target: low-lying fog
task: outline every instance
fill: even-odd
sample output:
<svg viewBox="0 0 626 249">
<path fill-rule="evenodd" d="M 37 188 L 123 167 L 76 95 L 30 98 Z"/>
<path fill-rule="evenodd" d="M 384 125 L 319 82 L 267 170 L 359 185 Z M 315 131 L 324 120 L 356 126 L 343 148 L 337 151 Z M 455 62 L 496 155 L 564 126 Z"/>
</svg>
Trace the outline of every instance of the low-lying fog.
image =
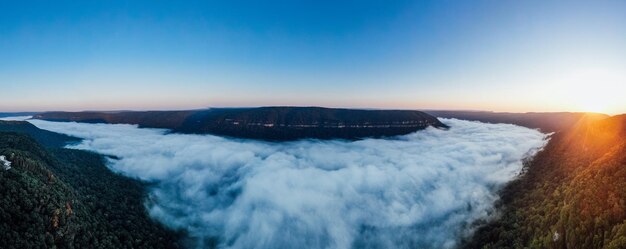
<svg viewBox="0 0 626 249">
<path fill-rule="evenodd" d="M 223 138 L 209 135 L 168 134 L 164 129 L 140 129 L 132 125 L 63 123 L 34 120 L 29 121 L 43 129 L 83 138 L 84 142 L 70 147 L 116 156 L 120 160 L 111 160 L 108 165 L 113 171 L 153 183 L 146 205 L 150 215 L 170 227 L 188 231 L 190 247 L 204 248 L 214 243 L 221 248 L 451 248 L 467 232 L 472 222 L 487 216 L 497 198 L 496 191 L 520 172 L 523 159 L 532 155 L 546 144 L 546 135 L 534 130 L 512 125 L 490 124 L 449 119 L 442 119 L 452 129 L 442 130 L 431 128 L 408 135 L 386 139 L 368 139 L 357 141 L 324 141 L 310 140 L 276 143 Z"/>
</svg>

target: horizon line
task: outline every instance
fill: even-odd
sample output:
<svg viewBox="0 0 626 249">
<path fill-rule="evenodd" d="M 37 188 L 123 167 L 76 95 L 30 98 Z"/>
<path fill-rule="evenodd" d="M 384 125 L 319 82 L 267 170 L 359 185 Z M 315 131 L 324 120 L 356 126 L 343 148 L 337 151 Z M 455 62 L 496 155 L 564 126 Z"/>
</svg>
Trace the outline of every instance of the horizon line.
<svg viewBox="0 0 626 249">
<path fill-rule="evenodd" d="M 64 110 L 27 111 L 0 111 L 0 113 L 9 114 L 33 114 L 55 112 L 108 112 L 112 113 L 121 112 L 156 112 L 193 111 L 197 111 L 213 109 L 236 109 L 240 108 L 244 109 L 249 108 L 284 107 L 294 107 L 340 109 L 367 110 L 404 110 L 421 111 L 425 112 L 429 111 L 472 112 L 506 113 L 582 113 L 601 114 L 611 116 L 621 115 L 626 113 L 616 113 L 614 114 L 597 112 L 577 111 L 499 111 L 480 109 L 451 109 L 429 108 L 389 108 L 367 107 L 334 107 L 310 105 L 304 105 L 300 106 L 296 105 L 261 105 L 259 106 L 223 106 L 199 108 L 180 108 L 166 109 L 168 108 L 160 109 L 112 109 L 90 110 L 78 110 L 74 111 Z"/>
</svg>

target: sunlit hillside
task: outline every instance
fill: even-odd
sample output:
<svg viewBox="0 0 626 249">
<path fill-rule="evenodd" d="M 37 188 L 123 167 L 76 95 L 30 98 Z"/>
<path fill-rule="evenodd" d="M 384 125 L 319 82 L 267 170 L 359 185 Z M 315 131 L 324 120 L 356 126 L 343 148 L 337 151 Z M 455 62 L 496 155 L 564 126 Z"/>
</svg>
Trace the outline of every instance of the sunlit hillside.
<svg viewBox="0 0 626 249">
<path fill-rule="evenodd" d="M 621 115 L 605 119 L 591 117 L 583 118 L 570 130 L 554 134 L 548 146 L 527 164 L 527 173 L 503 191 L 501 205 L 503 209 L 501 219 L 490 222 L 479 229 L 475 236 L 467 243 L 466 248 L 519 248 L 523 247 L 544 248 L 626 248 L 626 167 L 626 115 Z"/>
</svg>

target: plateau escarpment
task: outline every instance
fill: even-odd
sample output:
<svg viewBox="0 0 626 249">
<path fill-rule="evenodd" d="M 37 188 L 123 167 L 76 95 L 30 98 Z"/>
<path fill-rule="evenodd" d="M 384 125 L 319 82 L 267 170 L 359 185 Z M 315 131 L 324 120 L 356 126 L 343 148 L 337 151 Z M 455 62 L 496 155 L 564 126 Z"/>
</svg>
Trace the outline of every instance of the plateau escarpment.
<svg viewBox="0 0 626 249">
<path fill-rule="evenodd" d="M 432 126 L 438 128 L 447 128 L 436 118 L 423 112 L 410 110 L 371 110 L 341 109 L 314 107 L 261 107 L 259 108 L 214 108 L 206 110 L 186 111 L 115 112 L 51 112 L 35 115 L 34 118 L 52 121 L 70 121 L 94 123 L 135 124 L 147 128 L 163 128 L 170 129 L 175 132 L 199 134 L 210 134 L 242 138 L 283 141 L 309 138 L 318 139 L 356 139 L 368 137 L 377 137 L 403 135 Z"/>
</svg>

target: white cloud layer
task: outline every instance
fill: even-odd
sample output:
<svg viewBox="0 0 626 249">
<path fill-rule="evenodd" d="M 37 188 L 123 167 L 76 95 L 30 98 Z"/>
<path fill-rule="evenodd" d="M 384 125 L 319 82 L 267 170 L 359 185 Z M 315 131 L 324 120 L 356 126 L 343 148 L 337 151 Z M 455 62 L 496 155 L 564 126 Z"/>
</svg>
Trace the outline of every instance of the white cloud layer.
<svg viewBox="0 0 626 249">
<path fill-rule="evenodd" d="M 33 117 L 31 116 L 13 116 L 11 117 L 4 117 L 0 118 L 0 120 L 5 121 L 24 121 L 29 119 Z"/>
<path fill-rule="evenodd" d="M 451 127 L 448 131 L 431 128 L 408 135 L 385 139 L 368 139 L 357 141 L 324 141 L 310 140 L 276 143 L 231 139 L 208 135 L 168 134 L 166 130 L 138 128 L 132 125 L 62 123 L 37 120 L 28 121 L 41 128 L 83 138 L 83 142 L 72 147 L 120 157 L 109 162 L 110 169 L 126 175 L 155 183 L 146 204 L 151 216 L 171 227 L 188 231 L 190 247 L 204 248 L 214 244 L 221 248 L 452 248 L 473 221 L 487 216 L 497 198 L 496 191 L 520 172 L 523 160 L 545 145 L 547 136 L 535 130 L 512 125 L 484 123 L 443 119 Z"/>
</svg>

